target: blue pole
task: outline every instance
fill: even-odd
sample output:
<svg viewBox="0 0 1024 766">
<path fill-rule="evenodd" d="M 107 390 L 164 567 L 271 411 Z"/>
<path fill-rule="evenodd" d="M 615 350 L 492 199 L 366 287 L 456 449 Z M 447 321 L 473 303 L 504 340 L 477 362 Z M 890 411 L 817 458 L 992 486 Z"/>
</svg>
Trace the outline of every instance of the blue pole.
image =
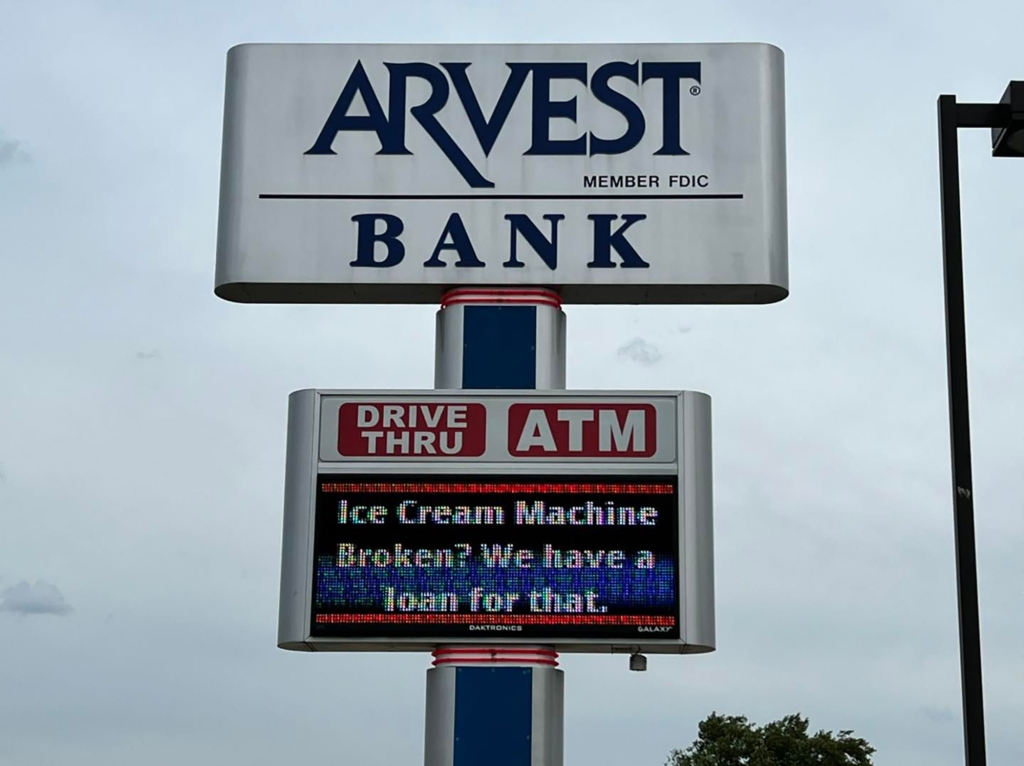
<svg viewBox="0 0 1024 766">
<path fill-rule="evenodd" d="M 564 681 L 553 646 L 438 646 L 434 652 L 434 667 L 427 672 L 425 766 L 562 766 Z M 511 288 L 459 289 L 447 293 L 438 312 L 435 389 L 565 389 L 565 319 L 557 293 L 544 289 Z"/>
</svg>

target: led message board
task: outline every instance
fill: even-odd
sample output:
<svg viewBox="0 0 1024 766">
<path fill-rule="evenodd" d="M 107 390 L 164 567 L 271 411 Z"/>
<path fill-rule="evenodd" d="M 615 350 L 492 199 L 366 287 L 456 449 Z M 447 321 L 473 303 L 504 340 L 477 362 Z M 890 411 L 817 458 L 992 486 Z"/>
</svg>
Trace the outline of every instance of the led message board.
<svg viewBox="0 0 1024 766">
<path fill-rule="evenodd" d="M 464 476 L 449 478 L 434 476 L 319 476 L 314 537 L 312 636 L 373 636 L 382 630 L 396 636 L 448 638 L 513 633 L 526 637 L 572 637 L 633 638 L 643 633 L 678 638 L 678 499 L 674 477 L 632 477 L 566 480 L 554 477 Z"/>
<path fill-rule="evenodd" d="M 462 391 L 303 391 L 292 393 L 289 408 L 279 647 L 307 651 L 421 651 L 442 644 L 552 644 L 561 652 L 702 652 L 714 649 L 714 621 L 710 398 L 695 392 Z"/>
</svg>

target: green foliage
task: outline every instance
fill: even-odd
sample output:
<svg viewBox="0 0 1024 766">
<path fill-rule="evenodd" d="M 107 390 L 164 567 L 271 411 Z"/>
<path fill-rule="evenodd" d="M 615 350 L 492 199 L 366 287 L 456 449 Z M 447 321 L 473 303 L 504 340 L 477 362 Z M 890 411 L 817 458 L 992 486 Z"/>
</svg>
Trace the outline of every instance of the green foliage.
<svg viewBox="0 0 1024 766">
<path fill-rule="evenodd" d="M 759 727 L 740 716 L 723 716 L 713 713 L 700 723 L 697 741 L 685 750 L 673 750 L 665 766 L 872 766 L 871 755 L 876 751 L 864 739 L 851 736 L 853 731 L 841 731 L 837 734 L 821 731 L 809 736 L 809 721 L 798 714 L 787 716 L 777 721 Z"/>
</svg>

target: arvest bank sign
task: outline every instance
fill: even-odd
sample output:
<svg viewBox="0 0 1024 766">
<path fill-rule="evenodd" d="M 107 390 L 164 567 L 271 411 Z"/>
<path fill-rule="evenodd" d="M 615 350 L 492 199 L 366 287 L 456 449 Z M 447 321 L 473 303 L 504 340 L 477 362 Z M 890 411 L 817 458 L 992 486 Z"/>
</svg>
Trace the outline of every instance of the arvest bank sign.
<svg viewBox="0 0 1024 766">
<path fill-rule="evenodd" d="M 554 286 L 566 303 L 768 303 L 788 294 L 783 54 L 765 44 L 578 45 L 250 45 L 235 46 L 228 55 L 216 293 L 225 299 L 250 302 L 435 302 L 449 286 Z"/>
</svg>

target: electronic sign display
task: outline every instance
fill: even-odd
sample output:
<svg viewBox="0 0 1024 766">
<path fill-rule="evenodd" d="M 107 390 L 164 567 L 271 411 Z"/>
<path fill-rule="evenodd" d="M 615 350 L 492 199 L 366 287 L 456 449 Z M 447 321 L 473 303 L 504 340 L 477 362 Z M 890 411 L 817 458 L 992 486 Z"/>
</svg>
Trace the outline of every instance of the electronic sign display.
<svg viewBox="0 0 1024 766">
<path fill-rule="evenodd" d="M 316 484 L 310 637 L 465 638 L 511 636 L 540 640 L 577 639 L 679 638 L 679 503 L 676 476 L 644 476 L 386 475 L 320 474 Z"/>
<path fill-rule="evenodd" d="M 278 646 L 295 651 L 418 651 L 444 645 L 547 645 L 561 652 L 697 653 L 715 650 L 710 398 L 698 392 L 330 390 L 306 389 L 292 393 L 289 403 Z"/>
</svg>

